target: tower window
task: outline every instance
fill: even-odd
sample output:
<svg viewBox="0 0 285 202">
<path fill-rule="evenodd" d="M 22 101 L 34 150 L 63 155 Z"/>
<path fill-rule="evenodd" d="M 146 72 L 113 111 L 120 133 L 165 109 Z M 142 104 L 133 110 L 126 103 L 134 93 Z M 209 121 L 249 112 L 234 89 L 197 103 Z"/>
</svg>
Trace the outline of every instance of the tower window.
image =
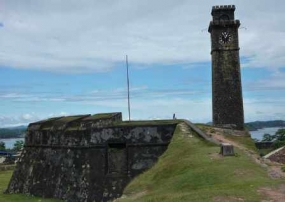
<svg viewBox="0 0 285 202">
<path fill-rule="evenodd" d="M 223 21 L 230 20 L 230 17 L 228 15 L 224 14 L 222 14 L 219 18 L 220 21 Z"/>
</svg>

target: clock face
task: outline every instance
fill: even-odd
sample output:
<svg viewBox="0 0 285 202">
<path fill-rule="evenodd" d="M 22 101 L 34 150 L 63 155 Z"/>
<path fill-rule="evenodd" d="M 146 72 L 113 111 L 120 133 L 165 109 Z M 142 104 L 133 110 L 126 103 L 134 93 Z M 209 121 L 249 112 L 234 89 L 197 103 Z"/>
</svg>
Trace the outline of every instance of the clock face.
<svg viewBox="0 0 285 202">
<path fill-rule="evenodd" d="M 232 38 L 232 36 L 228 33 L 229 32 L 223 31 L 219 37 L 219 43 L 223 45 L 228 43 L 231 42 Z"/>
</svg>

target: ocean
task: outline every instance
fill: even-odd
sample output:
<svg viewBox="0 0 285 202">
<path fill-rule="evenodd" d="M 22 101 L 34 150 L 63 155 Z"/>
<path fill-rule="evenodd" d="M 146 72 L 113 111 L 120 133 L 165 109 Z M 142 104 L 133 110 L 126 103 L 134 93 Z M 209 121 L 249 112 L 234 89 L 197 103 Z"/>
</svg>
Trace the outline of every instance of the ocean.
<svg viewBox="0 0 285 202">
<path fill-rule="evenodd" d="M 269 127 L 271 128 L 266 128 L 260 129 L 256 131 L 250 131 L 251 137 L 254 139 L 262 140 L 263 135 L 267 133 L 267 134 L 274 135 L 278 130 L 279 129 L 283 127 Z"/>
<path fill-rule="evenodd" d="M 5 147 L 8 149 L 12 149 L 14 146 L 15 142 L 19 140 L 23 140 L 24 142 L 24 138 L 16 138 L 2 139 L 0 137 L 0 142 L 4 142 L 5 143 Z"/>
</svg>

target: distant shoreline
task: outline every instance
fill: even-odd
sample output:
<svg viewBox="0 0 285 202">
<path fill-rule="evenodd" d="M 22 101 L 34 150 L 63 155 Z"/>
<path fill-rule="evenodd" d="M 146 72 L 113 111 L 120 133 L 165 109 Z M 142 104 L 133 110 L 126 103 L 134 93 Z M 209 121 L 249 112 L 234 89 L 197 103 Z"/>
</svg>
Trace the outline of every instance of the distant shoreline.
<svg viewBox="0 0 285 202">
<path fill-rule="evenodd" d="M 245 127 L 250 131 L 255 131 L 265 128 L 271 128 L 278 127 L 282 128 L 285 127 L 285 121 L 281 120 L 274 120 L 272 121 L 258 121 L 245 123 Z"/>
<path fill-rule="evenodd" d="M 260 141 L 262 141 L 264 134 L 268 134 L 273 135 L 280 129 L 284 128 L 285 127 L 268 127 L 260 129 L 259 129 L 255 131 L 249 131 L 250 135 L 251 133 L 251 138 L 256 139 Z"/>
<path fill-rule="evenodd" d="M 18 137 L 10 137 L 4 138 L 0 137 L 0 140 L 15 139 L 19 139 L 26 138 L 24 136 L 22 137 L 16 136 Z"/>
<path fill-rule="evenodd" d="M 27 132 L 27 127 L 25 126 L 18 126 L 18 127 L 2 128 L 0 128 L 0 139 L 7 139 L 20 138 L 24 138 L 25 136 L 26 130 Z"/>
<path fill-rule="evenodd" d="M 275 127 L 281 128 L 285 128 L 285 126 L 269 126 L 267 127 L 262 127 L 258 128 L 248 129 L 250 131 L 256 131 L 261 130 L 267 128 L 277 128 Z"/>
<path fill-rule="evenodd" d="M 25 138 L 23 137 L 18 137 L 16 138 L 6 138 L 4 139 L 0 138 L 0 142 L 4 142 L 5 144 L 5 148 L 8 149 L 13 149 L 14 145 L 17 141 L 25 141 Z"/>
</svg>

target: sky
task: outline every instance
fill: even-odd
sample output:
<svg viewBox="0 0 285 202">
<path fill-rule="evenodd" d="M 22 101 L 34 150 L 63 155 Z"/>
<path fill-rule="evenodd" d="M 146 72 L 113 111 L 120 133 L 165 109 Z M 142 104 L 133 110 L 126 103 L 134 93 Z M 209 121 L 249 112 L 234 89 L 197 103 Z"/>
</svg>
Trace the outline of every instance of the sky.
<svg viewBox="0 0 285 202">
<path fill-rule="evenodd" d="M 118 1 L 110 0 L 43 0 L 39 1 L 27 0 L 0 0 L 0 127 L 26 124 L 50 117 L 80 114 L 93 114 L 105 112 L 122 112 L 124 120 L 128 119 L 126 69 L 125 58 L 128 54 L 130 82 L 131 120 L 154 119 L 169 119 L 175 113 L 177 118 L 184 118 L 192 121 L 205 123 L 212 120 L 212 110 L 210 36 L 207 30 L 211 19 L 211 10 L 213 5 L 236 5 L 235 17 L 241 21 L 239 33 L 241 68 L 245 121 L 285 119 L 285 2 L 278 0 L 218 0 L 202 0 L 198 1 L 184 0 L 122 0 Z"/>
</svg>

